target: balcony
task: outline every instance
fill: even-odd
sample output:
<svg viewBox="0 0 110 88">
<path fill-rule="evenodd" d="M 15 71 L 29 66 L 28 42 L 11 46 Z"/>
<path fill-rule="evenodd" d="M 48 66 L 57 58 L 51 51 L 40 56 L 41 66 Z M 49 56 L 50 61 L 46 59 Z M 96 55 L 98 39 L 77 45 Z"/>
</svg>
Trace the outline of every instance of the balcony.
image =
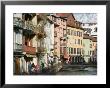
<svg viewBox="0 0 110 88">
<path fill-rule="evenodd" d="M 57 37 L 57 32 L 54 32 L 54 37 Z"/>
<path fill-rule="evenodd" d="M 13 20 L 14 27 L 23 28 L 23 20 L 22 20 L 19 18 L 18 17 L 14 17 Z"/>
<path fill-rule="evenodd" d="M 37 51 L 39 52 L 43 52 L 42 53 L 46 51 L 44 47 L 37 47 Z"/>
<path fill-rule="evenodd" d="M 63 37 L 62 37 L 59 39 L 65 41 L 69 38 L 65 36 Z"/>
<path fill-rule="evenodd" d="M 25 29 L 32 30 L 36 29 L 35 28 L 32 21 L 25 21 L 24 26 L 23 24 L 24 28 Z"/>
<path fill-rule="evenodd" d="M 15 43 L 14 46 L 14 51 L 17 52 L 22 52 L 22 44 Z"/>
<path fill-rule="evenodd" d="M 23 31 L 23 35 L 29 37 L 29 38 L 33 38 L 35 35 L 34 28 L 35 30 L 35 28 L 32 21 L 30 20 L 26 21 L 25 19 L 23 26 L 24 30 Z"/>
<path fill-rule="evenodd" d="M 36 48 L 31 46 L 26 46 L 24 44 L 23 48 L 23 51 L 29 54 L 35 54 L 36 52 Z"/>
<path fill-rule="evenodd" d="M 62 46 L 66 46 L 68 44 L 64 43 L 59 44 Z"/>
</svg>

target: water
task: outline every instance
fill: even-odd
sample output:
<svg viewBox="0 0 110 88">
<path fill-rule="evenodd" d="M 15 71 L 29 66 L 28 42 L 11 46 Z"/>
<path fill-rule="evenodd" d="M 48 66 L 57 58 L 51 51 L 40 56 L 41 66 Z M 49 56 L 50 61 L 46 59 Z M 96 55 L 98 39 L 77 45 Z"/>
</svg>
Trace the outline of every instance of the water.
<svg viewBox="0 0 110 88">
<path fill-rule="evenodd" d="M 81 69 L 83 68 L 64 68 L 59 72 L 55 75 L 97 75 L 97 68 L 95 67 L 87 67 L 85 68 Z"/>
</svg>

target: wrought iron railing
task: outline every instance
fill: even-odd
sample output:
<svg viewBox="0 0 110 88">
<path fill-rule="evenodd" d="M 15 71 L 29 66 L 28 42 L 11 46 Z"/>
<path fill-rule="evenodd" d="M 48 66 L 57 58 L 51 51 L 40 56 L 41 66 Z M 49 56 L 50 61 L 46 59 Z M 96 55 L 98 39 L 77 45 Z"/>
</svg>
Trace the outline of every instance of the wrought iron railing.
<svg viewBox="0 0 110 88">
<path fill-rule="evenodd" d="M 22 29 L 23 25 L 23 20 L 21 18 L 15 17 L 14 16 L 13 21 L 14 26 L 21 27 Z"/>
</svg>

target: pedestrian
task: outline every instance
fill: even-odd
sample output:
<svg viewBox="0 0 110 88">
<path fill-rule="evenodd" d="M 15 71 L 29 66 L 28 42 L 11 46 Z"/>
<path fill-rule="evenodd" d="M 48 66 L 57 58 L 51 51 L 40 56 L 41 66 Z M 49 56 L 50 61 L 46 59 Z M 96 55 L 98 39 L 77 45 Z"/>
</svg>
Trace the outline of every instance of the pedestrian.
<svg viewBox="0 0 110 88">
<path fill-rule="evenodd" d="M 28 71 L 30 75 L 32 72 L 31 73 L 32 65 L 30 61 L 28 65 Z"/>
<path fill-rule="evenodd" d="M 37 63 L 35 66 L 35 73 L 39 73 L 40 71 L 40 67 Z"/>
<path fill-rule="evenodd" d="M 34 73 L 35 73 L 35 67 L 34 63 L 32 63 L 32 67 L 31 72 Z"/>
<path fill-rule="evenodd" d="M 50 56 L 48 56 L 49 64 L 52 62 L 50 61 L 52 61 Z"/>
<path fill-rule="evenodd" d="M 42 61 L 41 65 L 42 69 L 42 73 L 44 70 L 44 63 Z"/>
<path fill-rule="evenodd" d="M 34 63 L 32 63 L 32 67 L 35 67 Z"/>
</svg>

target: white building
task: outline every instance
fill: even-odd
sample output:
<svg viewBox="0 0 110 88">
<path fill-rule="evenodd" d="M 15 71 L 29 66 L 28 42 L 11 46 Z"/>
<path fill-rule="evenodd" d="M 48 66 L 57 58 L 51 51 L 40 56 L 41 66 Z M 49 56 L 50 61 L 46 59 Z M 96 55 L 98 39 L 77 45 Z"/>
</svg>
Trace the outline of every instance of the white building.
<svg viewBox="0 0 110 88">
<path fill-rule="evenodd" d="M 54 53 L 53 49 L 54 51 L 54 26 L 53 22 L 49 19 L 47 19 L 47 22 L 44 28 L 44 30 L 46 33 L 46 38 L 44 40 L 45 47 L 46 51 L 46 53 L 44 57 L 45 57 L 45 63 L 48 64 L 48 56 L 53 56 L 53 51 Z"/>
<path fill-rule="evenodd" d="M 13 32 L 13 37 L 14 41 L 13 39 L 14 51 L 14 58 L 13 67 L 14 69 L 13 70 L 14 74 L 21 74 L 19 73 L 24 72 L 22 71 L 27 69 L 25 69 L 26 67 L 25 63 L 24 65 L 25 61 L 23 58 L 23 50 L 22 45 L 23 47 L 22 42 L 22 38 L 23 28 L 22 21 L 23 23 L 22 18 L 22 14 L 16 13 L 14 13 L 13 18 L 14 20 L 13 24 L 14 22 L 13 27 L 14 25 L 13 29 L 14 27 Z"/>
</svg>

